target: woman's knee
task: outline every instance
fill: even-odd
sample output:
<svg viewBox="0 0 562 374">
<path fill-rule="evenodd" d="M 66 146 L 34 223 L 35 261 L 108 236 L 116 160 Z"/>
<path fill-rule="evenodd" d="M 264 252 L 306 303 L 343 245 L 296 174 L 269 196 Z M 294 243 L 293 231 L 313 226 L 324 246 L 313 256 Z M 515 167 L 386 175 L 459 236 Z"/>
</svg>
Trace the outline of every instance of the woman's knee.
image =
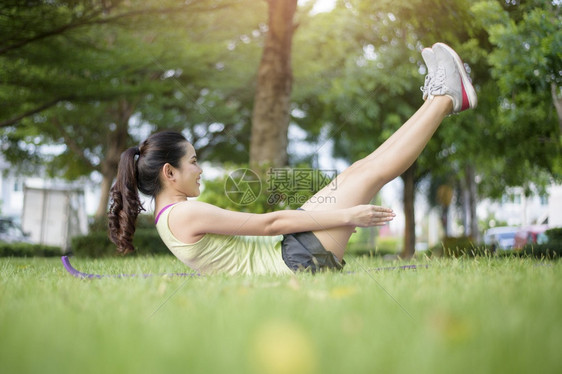
<svg viewBox="0 0 562 374">
<path fill-rule="evenodd" d="M 352 163 L 342 174 L 343 176 L 352 175 L 363 175 L 365 171 L 365 168 L 367 163 L 365 159 L 361 159 Z"/>
<path fill-rule="evenodd" d="M 362 159 L 357 161 L 351 165 L 353 174 L 358 176 L 363 184 L 365 183 L 373 187 L 377 186 L 381 187 L 388 182 L 387 177 L 384 166 L 376 160 L 370 160 Z"/>
</svg>

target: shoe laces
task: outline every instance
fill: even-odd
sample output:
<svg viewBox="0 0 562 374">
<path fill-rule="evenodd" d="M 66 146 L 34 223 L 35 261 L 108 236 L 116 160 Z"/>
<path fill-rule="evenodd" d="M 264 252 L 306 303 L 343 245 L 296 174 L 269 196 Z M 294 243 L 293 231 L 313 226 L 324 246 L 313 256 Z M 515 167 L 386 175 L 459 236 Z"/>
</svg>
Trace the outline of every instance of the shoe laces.
<svg viewBox="0 0 562 374">
<path fill-rule="evenodd" d="M 426 75 L 425 78 L 424 84 L 420 89 L 424 95 L 425 96 L 430 94 L 430 90 L 432 83 L 432 78 L 430 75 Z"/>
<path fill-rule="evenodd" d="M 439 66 L 436 71 L 434 77 L 431 82 L 431 86 L 429 88 L 429 92 L 438 92 L 445 88 L 446 89 L 445 83 L 446 77 L 446 72 L 444 68 L 440 66 Z"/>
</svg>

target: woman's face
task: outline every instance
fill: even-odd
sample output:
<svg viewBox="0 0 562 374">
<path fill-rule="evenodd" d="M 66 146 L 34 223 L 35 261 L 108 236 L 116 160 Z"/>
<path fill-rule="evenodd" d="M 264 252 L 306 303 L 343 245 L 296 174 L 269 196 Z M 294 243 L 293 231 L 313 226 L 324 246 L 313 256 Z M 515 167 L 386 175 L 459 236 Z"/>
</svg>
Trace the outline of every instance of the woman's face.
<svg viewBox="0 0 562 374">
<path fill-rule="evenodd" d="M 200 195 L 200 178 L 202 171 L 197 162 L 197 158 L 195 150 L 191 144 L 186 142 L 186 153 L 180 161 L 179 168 L 175 169 L 178 174 L 177 179 L 177 187 L 180 192 L 188 197 L 196 197 Z"/>
</svg>

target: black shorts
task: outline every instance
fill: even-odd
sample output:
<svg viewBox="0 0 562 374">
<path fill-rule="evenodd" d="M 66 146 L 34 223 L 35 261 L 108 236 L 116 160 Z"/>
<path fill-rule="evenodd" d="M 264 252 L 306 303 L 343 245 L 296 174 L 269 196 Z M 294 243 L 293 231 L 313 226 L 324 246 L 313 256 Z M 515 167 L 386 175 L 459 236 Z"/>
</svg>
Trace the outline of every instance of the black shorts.
<svg viewBox="0 0 562 374">
<path fill-rule="evenodd" d="M 287 266 L 294 272 L 301 271 L 309 271 L 313 273 L 326 270 L 342 270 L 345 264 L 345 261 L 340 262 L 336 256 L 331 252 L 326 250 L 318 239 L 311 231 L 297 233 L 284 235 L 282 243 L 282 257 Z"/>
</svg>

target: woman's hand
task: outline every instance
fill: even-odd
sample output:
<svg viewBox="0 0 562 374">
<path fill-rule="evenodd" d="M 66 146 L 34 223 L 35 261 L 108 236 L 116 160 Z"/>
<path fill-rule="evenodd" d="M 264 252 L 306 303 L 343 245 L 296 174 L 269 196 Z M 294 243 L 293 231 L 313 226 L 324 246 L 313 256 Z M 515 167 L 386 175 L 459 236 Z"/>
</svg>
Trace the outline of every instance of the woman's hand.
<svg viewBox="0 0 562 374">
<path fill-rule="evenodd" d="M 360 227 L 364 227 L 381 226 L 392 220 L 396 216 L 392 209 L 374 205 L 359 205 L 349 209 L 350 215 L 350 222 L 352 226 Z"/>
</svg>

